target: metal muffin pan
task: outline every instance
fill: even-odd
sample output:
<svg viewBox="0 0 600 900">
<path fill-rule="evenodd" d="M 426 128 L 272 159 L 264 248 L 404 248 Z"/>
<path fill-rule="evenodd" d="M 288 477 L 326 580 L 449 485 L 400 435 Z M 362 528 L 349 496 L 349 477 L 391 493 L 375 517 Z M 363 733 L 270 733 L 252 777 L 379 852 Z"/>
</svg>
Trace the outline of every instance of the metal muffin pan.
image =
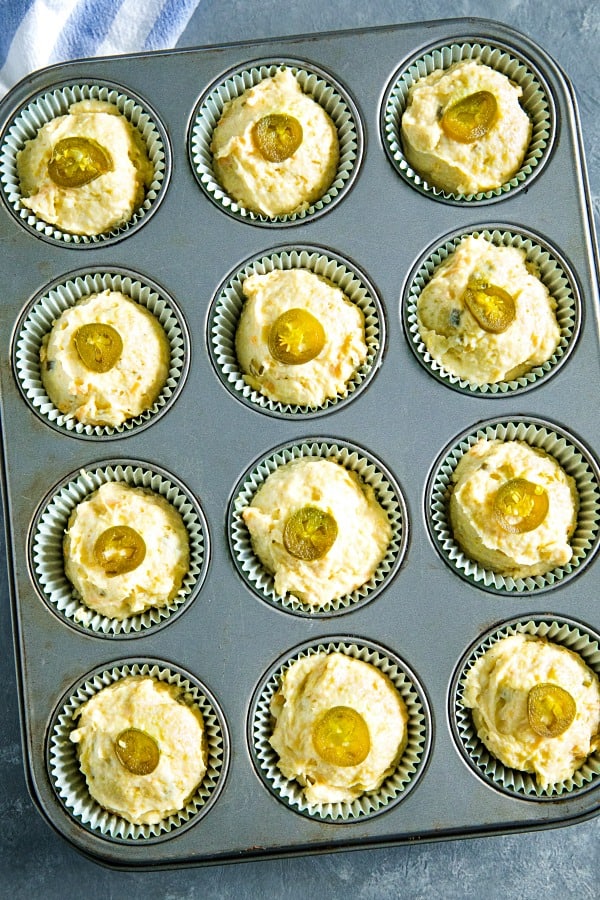
<svg viewBox="0 0 600 900">
<path fill-rule="evenodd" d="M 600 668 L 596 540 L 584 551 L 585 565 L 539 589 L 492 590 L 448 564 L 435 527 L 429 491 L 445 455 L 468 435 L 516 421 L 563 435 L 584 451 L 592 483 L 597 476 L 600 423 L 589 407 L 589 386 L 599 382 L 597 251 L 576 100 L 570 82 L 548 55 L 529 38 L 501 24 L 479 19 L 458 19 L 74 62 L 40 71 L 16 87 L 0 106 L 0 235 L 3 245 L 0 321 L 4 499 L 10 588 L 26 774 L 31 795 L 44 818 L 78 850 L 104 864 L 131 869 L 203 864 L 537 829 L 583 820 L 600 811 L 599 763 L 591 766 L 584 782 L 550 799 L 507 790 L 464 755 L 469 730 L 457 709 L 458 666 L 487 635 L 505 623 L 564 622 L 586 634 L 586 658 Z M 342 604 L 319 616 L 265 601 L 244 577 L 234 556 L 231 507 L 244 476 L 284 447 L 347 447 L 378 463 L 399 494 L 403 534 L 398 563 L 368 603 Z M 195 501 L 203 517 L 202 576 L 198 592 L 156 628 L 78 628 L 53 610 L 41 593 L 29 560 L 43 502 L 80 471 L 99 471 L 110 456 L 111 471 L 162 472 Z M 261 769 L 265 756 L 262 688 L 287 659 L 316 646 L 342 646 L 394 661 L 418 692 L 424 727 L 415 781 L 373 815 L 309 815 L 277 793 Z M 73 776 L 70 759 L 56 784 L 64 708 L 72 709 L 82 685 L 153 665 L 160 672 L 184 672 L 219 708 L 223 755 L 218 785 L 201 814 L 152 834 L 94 826 L 95 814 L 75 815 L 63 790 Z M 23 317 L 37 300 L 76 276 L 79 285 L 101 273 L 131 278 L 167 298 L 184 338 L 185 360 L 174 398 L 141 426 L 111 434 L 55 426 L 23 393 L 19 340 Z M 559 259 L 567 289 L 565 348 L 550 373 L 514 390 L 470 391 L 439 377 L 415 352 L 407 307 L 413 285 L 430 253 L 473 231 L 530 240 Z M 7 137 L 15 117 L 38 98 L 66 85 L 108 85 L 154 116 L 165 157 L 159 203 L 108 241 L 70 241 L 31 227 L 15 211 Z M 194 169 L 197 110 L 216 87 L 241 72 L 255 72 L 287 62 L 339 88 L 355 131 L 339 196 L 310 215 L 273 224 L 228 210 Z M 365 286 L 376 312 L 371 371 L 345 401 L 331 404 L 314 415 L 249 402 L 222 369 L 228 345 L 215 336 L 225 287 L 225 318 L 237 305 L 235 279 L 250 262 L 289 260 L 296 250 L 334 261 Z M 457 199 L 417 183 L 390 145 L 390 101 L 402 103 L 401 74 L 428 60 L 480 51 L 532 73 L 543 94 L 538 147 L 514 186 L 488 195 Z"/>
</svg>

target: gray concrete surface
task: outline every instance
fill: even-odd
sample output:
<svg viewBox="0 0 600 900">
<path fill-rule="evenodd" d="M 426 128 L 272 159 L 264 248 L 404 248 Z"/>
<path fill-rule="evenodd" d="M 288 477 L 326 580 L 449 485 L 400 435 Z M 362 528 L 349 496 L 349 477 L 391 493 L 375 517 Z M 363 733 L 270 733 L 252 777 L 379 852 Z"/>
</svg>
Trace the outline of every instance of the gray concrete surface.
<svg viewBox="0 0 600 900">
<path fill-rule="evenodd" d="M 437 843 L 212 867 L 145 873 L 113 872 L 83 858 L 43 823 L 27 794 L 23 773 L 4 551 L 0 563 L 0 851 L 0 897 L 27 898 L 161 898 L 168 900 L 193 900 L 197 898 L 316 898 L 366 900 L 385 898 L 481 898 L 513 900 L 552 900 L 597 898 L 600 893 L 600 818 L 559 829 L 516 835 L 463 839 Z M 204 0 L 179 43 L 180 47 L 281 35 L 461 16 L 478 16 L 506 22 L 531 36 L 555 58 L 574 83 L 579 102 L 596 223 L 600 224 L 600 89 L 598 47 L 600 40 L 600 3 L 575 0 L 542 4 L 537 0 L 434 2 L 426 0 L 416 4 L 377 0 L 362 4 L 352 0 L 304 0 L 296 5 L 277 0 Z M 590 408 L 590 414 L 597 415 L 597 396 Z"/>
</svg>

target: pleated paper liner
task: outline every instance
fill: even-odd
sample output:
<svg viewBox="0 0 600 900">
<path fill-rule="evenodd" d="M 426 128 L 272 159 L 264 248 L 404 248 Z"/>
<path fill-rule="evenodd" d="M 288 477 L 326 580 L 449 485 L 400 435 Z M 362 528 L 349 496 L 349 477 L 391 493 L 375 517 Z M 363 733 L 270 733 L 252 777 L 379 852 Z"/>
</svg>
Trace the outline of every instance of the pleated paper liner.
<svg viewBox="0 0 600 900">
<path fill-rule="evenodd" d="M 521 393 L 545 382 L 565 364 L 576 344 L 581 324 L 581 303 L 576 281 L 568 265 L 556 250 L 532 233 L 500 225 L 485 228 L 471 229 L 451 234 L 441 243 L 437 242 L 434 248 L 429 248 L 413 270 L 406 283 L 402 308 L 404 330 L 410 347 L 418 360 L 431 375 L 444 384 L 468 396 L 502 397 L 512 393 Z M 484 384 L 475 384 L 449 372 L 430 354 L 421 338 L 417 313 L 417 305 L 421 294 L 440 266 L 457 248 L 463 239 L 471 235 L 484 238 L 497 247 L 513 247 L 524 251 L 526 264 L 532 267 L 556 304 L 555 312 L 560 331 L 560 340 L 552 356 L 546 361 L 514 379 Z"/>
<path fill-rule="evenodd" d="M 362 393 L 380 366 L 386 339 L 385 319 L 381 302 L 375 290 L 364 275 L 343 258 L 315 247 L 299 245 L 279 248 L 271 253 L 251 259 L 227 278 L 217 291 L 212 303 L 208 319 L 208 343 L 212 361 L 218 376 L 231 394 L 248 406 L 276 417 L 288 418 L 317 416 L 348 402 Z M 367 350 L 367 358 L 347 384 L 344 392 L 326 400 L 321 406 L 315 407 L 279 402 L 270 399 L 247 383 L 238 363 L 235 345 L 236 332 L 245 299 L 243 292 L 243 281 L 251 274 L 265 274 L 275 270 L 290 270 L 295 268 L 306 269 L 324 278 L 342 290 L 349 300 L 363 312 Z"/>
<path fill-rule="evenodd" d="M 198 595 L 206 576 L 210 553 L 209 535 L 205 516 L 196 498 L 175 476 L 148 462 L 114 460 L 96 463 L 69 475 L 49 493 L 40 505 L 34 517 L 29 536 L 29 563 L 32 580 L 41 597 L 53 612 L 68 625 L 94 636 L 112 638 L 135 637 L 164 626 L 183 613 Z M 107 617 L 85 605 L 64 572 L 63 540 L 70 516 L 76 507 L 106 482 L 119 482 L 152 491 L 166 499 L 180 514 L 189 536 L 190 554 L 189 569 L 176 596 L 165 607 L 151 607 L 140 613 L 121 619 Z"/>
<path fill-rule="evenodd" d="M 452 43 L 433 46 L 404 62 L 390 82 L 382 104 L 380 128 L 384 147 L 394 168 L 403 179 L 419 192 L 449 203 L 476 204 L 494 202 L 529 185 L 542 170 L 549 157 L 555 136 L 556 120 L 554 101 L 546 81 L 537 67 L 515 50 L 498 42 L 491 44 L 483 40 L 457 37 Z M 451 193 L 430 184 L 410 166 L 404 155 L 401 140 L 401 120 L 407 105 L 409 90 L 417 81 L 438 70 L 445 70 L 455 62 L 475 59 L 506 76 L 523 89 L 520 104 L 532 122 L 532 134 L 527 152 L 520 168 L 510 180 L 495 189 L 469 194 Z"/>
<path fill-rule="evenodd" d="M 146 428 L 166 412 L 179 396 L 188 373 L 190 345 L 188 330 L 182 314 L 171 297 L 160 287 L 146 278 L 125 270 L 100 268 L 75 272 L 44 288 L 25 309 L 16 327 L 12 350 L 13 366 L 17 383 L 26 402 L 41 419 L 57 430 L 84 439 L 102 439 L 121 438 Z M 50 331 L 54 322 L 63 312 L 89 296 L 107 290 L 120 292 L 152 313 L 162 326 L 170 345 L 170 363 L 167 379 L 151 408 L 117 426 L 83 424 L 72 415 L 62 413 L 49 398 L 41 379 L 40 364 L 40 350 L 44 338 Z"/>
<path fill-rule="evenodd" d="M 203 683 L 180 667 L 158 660 L 142 658 L 120 661 L 96 669 L 71 688 L 58 703 L 49 726 L 46 750 L 47 765 L 51 783 L 60 801 L 68 813 L 88 832 L 111 841 L 126 843 L 153 843 L 174 837 L 191 827 L 209 812 L 217 801 L 225 782 L 229 765 L 230 741 L 226 720 L 217 700 Z M 183 808 L 155 824 L 134 824 L 99 805 L 89 793 L 84 775 L 80 769 L 76 744 L 70 740 L 69 734 L 77 727 L 77 716 L 81 706 L 101 690 L 129 676 L 147 676 L 180 689 L 183 702 L 200 710 L 204 720 L 207 754 L 207 771 L 196 791 Z"/>
<path fill-rule="evenodd" d="M 328 73 L 316 66 L 295 59 L 275 59 L 271 60 L 257 60 L 243 67 L 238 67 L 222 77 L 202 95 L 192 115 L 192 123 L 189 136 L 189 155 L 193 172 L 199 184 L 209 198 L 227 213 L 240 220 L 263 226 L 293 225 L 313 218 L 325 212 L 339 202 L 351 187 L 357 174 L 363 151 L 363 139 L 362 126 L 356 105 L 346 90 Z M 289 69 L 296 77 L 302 90 L 328 113 L 338 132 L 339 158 L 337 173 L 325 194 L 307 208 L 297 212 L 272 218 L 244 208 L 226 193 L 220 185 L 213 171 L 213 160 L 210 148 L 213 132 L 221 117 L 225 104 L 283 69 Z"/>
<path fill-rule="evenodd" d="M 591 562 L 598 548 L 600 537 L 600 467 L 589 449 L 573 435 L 553 423 L 521 416 L 516 416 L 508 419 L 491 420 L 463 433 L 444 451 L 434 466 L 426 490 L 426 516 L 432 540 L 443 560 L 455 573 L 469 583 L 492 593 L 507 595 L 540 593 L 571 581 Z M 489 440 L 522 441 L 549 454 L 574 479 L 579 499 L 579 508 L 576 526 L 570 541 L 573 554 L 569 562 L 542 575 L 529 575 L 522 577 L 503 575 L 483 567 L 466 556 L 454 539 L 448 515 L 448 505 L 453 483 L 453 474 L 460 459 L 477 441 L 484 438 Z"/>
<path fill-rule="evenodd" d="M 154 111 L 147 102 L 128 90 L 108 83 L 63 83 L 41 93 L 20 108 L 9 123 L 0 143 L 0 181 L 3 200 L 15 217 L 27 230 L 48 241 L 63 246 L 82 248 L 114 243 L 138 229 L 157 208 L 167 188 L 171 166 L 169 144 L 165 128 Z M 153 181 L 146 191 L 144 199 L 129 221 L 109 232 L 91 236 L 72 234 L 42 220 L 22 204 L 22 196 L 15 158 L 27 141 L 33 139 L 41 127 L 53 119 L 67 114 L 71 105 L 83 100 L 95 100 L 112 103 L 139 133 L 146 147 L 149 159 L 154 169 Z"/>
<path fill-rule="evenodd" d="M 572 799 L 600 785 L 600 750 L 595 750 L 572 776 L 563 781 L 542 788 L 536 783 L 535 774 L 507 767 L 492 755 L 478 736 L 470 709 L 464 705 L 463 696 L 466 675 L 476 660 L 498 641 L 507 636 L 520 633 L 539 637 L 577 653 L 589 668 L 600 675 L 600 637 L 584 624 L 565 618 L 547 614 L 513 619 L 491 629 L 468 649 L 458 665 L 451 682 L 449 702 L 450 719 L 453 735 L 459 750 L 475 773 L 493 787 L 516 798 L 537 801 L 556 801 Z"/>
<path fill-rule="evenodd" d="M 319 640 L 312 640 L 279 659 L 263 676 L 254 694 L 248 718 L 248 741 L 255 768 L 263 783 L 275 797 L 295 812 L 314 819 L 339 824 L 346 824 L 369 818 L 393 808 L 414 788 L 424 771 L 431 747 L 432 735 L 431 716 L 427 697 L 414 672 L 395 654 L 368 640 L 345 636 L 333 636 Z M 339 652 L 373 665 L 389 677 L 404 701 L 408 713 L 407 744 L 395 769 L 377 790 L 366 792 L 355 800 L 310 804 L 305 799 L 302 786 L 294 780 L 285 778 L 278 767 L 278 756 L 269 742 L 275 724 L 270 708 L 272 699 L 279 687 L 282 676 L 296 660 L 319 653 Z"/>
<path fill-rule="evenodd" d="M 296 615 L 316 618 L 349 612 L 369 602 L 381 593 L 400 568 L 407 547 L 409 526 L 405 501 L 400 488 L 391 474 L 380 461 L 355 444 L 317 437 L 283 445 L 270 452 L 246 471 L 234 489 L 228 509 L 227 520 L 230 548 L 236 568 L 247 585 L 257 596 L 275 607 Z M 248 529 L 242 518 L 242 509 L 251 504 L 253 497 L 269 476 L 280 466 L 301 458 L 317 458 L 330 459 L 356 474 L 362 481 L 373 488 L 376 499 L 388 515 L 392 531 L 391 539 L 384 557 L 369 580 L 350 594 L 331 600 L 319 607 L 314 607 L 292 594 L 278 595 L 275 590 L 273 574 L 264 567 L 254 551 Z"/>
</svg>

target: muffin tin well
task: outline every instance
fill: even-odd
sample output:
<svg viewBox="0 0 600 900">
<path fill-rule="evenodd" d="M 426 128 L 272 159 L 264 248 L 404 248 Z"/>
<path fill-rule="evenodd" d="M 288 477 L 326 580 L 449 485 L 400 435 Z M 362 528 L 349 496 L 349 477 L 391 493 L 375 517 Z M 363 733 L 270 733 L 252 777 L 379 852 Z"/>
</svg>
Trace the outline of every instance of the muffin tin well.
<svg viewBox="0 0 600 900">
<path fill-rule="evenodd" d="M 296 614 L 316 617 L 349 611 L 374 599 L 393 578 L 401 565 L 408 541 L 409 526 L 405 502 L 400 488 L 378 460 L 356 445 L 312 438 L 297 444 L 279 447 L 255 464 L 242 478 L 234 490 L 228 511 L 228 528 L 231 553 L 240 574 L 258 596 L 279 607 Z M 268 572 L 254 551 L 248 529 L 242 517 L 243 509 L 252 503 L 253 496 L 277 468 L 295 460 L 308 458 L 332 460 L 359 478 L 362 483 L 372 489 L 376 500 L 385 511 L 391 526 L 391 538 L 385 554 L 370 579 L 350 594 L 329 601 L 321 607 L 313 607 L 292 594 L 278 595 L 275 589 L 272 573 Z"/>
<path fill-rule="evenodd" d="M 153 465 L 134 461 L 114 460 L 96 464 L 68 475 L 42 502 L 34 518 L 29 540 L 29 559 L 32 578 L 38 591 L 49 607 L 72 626 L 101 636 L 116 637 L 134 636 L 147 629 L 153 629 L 162 625 L 192 602 L 200 591 L 207 572 L 210 556 L 210 540 L 205 516 L 196 498 L 172 475 Z M 190 564 L 178 593 L 164 607 L 151 607 L 143 612 L 120 619 L 109 617 L 87 607 L 65 575 L 63 561 L 63 539 L 71 516 L 78 504 L 85 501 L 104 484 L 110 482 L 117 482 L 146 490 L 167 500 L 179 514 L 188 533 Z"/>
<path fill-rule="evenodd" d="M 301 814 L 322 820 L 346 823 L 372 816 L 385 811 L 400 801 L 417 782 L 425 767 L 431 743 L 431 720 L 426 694 L 414 675 L 402 660 L 374 643 L 353 637 L 331 636 L 327 641 L 309 644 L 295 649 L 269 669 L 255 692 L 248 719 L 248 739 L 257 773 L 269 790 L 284 803 Z M 277 765 L 277 755 L 269 743 L 273 725 L 270 704 L 287 669 L 297 660 L 319 654 L 341 653 L 374 666 L 389 678 L 405 703 L 408 717 L 406 746 L 395 768 L 376 791 L 370 791 L 353 801 L 338 801 L 311 805 L 307 802 L 299 785 L 294 781 L 283 777 Z"/>
<path fill-rule="evenodd" d="M 476 395 L 501 396 L 510 392 L 521 392 L 537 385 L 554 374 L 566 361 L 575 348 L 582 317 L 581 304 L 577 282 L 566 261 L 562 260 L 556 249 L 548 246 L 541 238 L 521 230 L 509 229 L 500 225 L 480 230 L 475 229 L 450 235 L 443 241 L 427 251 L 408 278 L 403 301 L 403 322 L 408 342 L 416 357 L 433 376 L 456 390 Z M 429 353 L 421 337 L 417 312 L 417 307 L 420 295 L 439 267 L 455 251 L 462 240 L 470 236 L 483 237 L 495 246 L 516 248 L 523 252 L 526 266 L 531 267 L 546 288 L 555 306 L 555 314 L 560 330 L 559 342 L 552 356 L 545 362 L 510 380 L 481 384 L 475 384 L 447 371 L 442 364 Z"/>
<path fill-rule="evenodd" d="M 233 69 L 207 89 L 194 110 L 189 136 L 189 153 L 190 161 L 199 184 L 213 202 L 220 204 L 223 209 L 236 218 L 265 226 L 290 224 L 316 216 L 341 200 L 356 178 L 360 167 L 363 145 L 362 126 L 356 106 L 346 90 L 321 68 L 303 61 L 286 58 L 258 60 L 249 65 Z M 290 70 L 295 76 L 303 91 L 326 111 L 337 129 L 339 145 L 339 160 L 336 174 L 325 195 L 300 212 L 277 216 L 272 218 L 245 208 L 223 191 L 213 172 L 211 148 L 212 135 L 227 102 L 234 100 L 244 92 L 284 68 Z"/>
<path fill-rule="evenodd" d="M 543 49 L 523 34 L 493 22 L 469 18 L 72 62 L 34 73 L 0 104 L 0 237 L 8 252 L 0 273 L 0 334 L 4 496 L 11 598 L 27 777 L 34 801 L 54 828 L 87 857 L 124 869 L 206 864 L 542 828 L 584 820 L 600 812 L 597 753 L 572 780 L 542 797 L 528 777 L 502 770 L 480 749 L 461 701 L 461 677 L 475 655 L 507 629 L 534 630 L 580 649 L 597 671 L 599 625 L 596 583 L 600 537 L 600 423 L 589 407 L 589 386 L 600 381 L 598 263 L 576 99 L 565 75 Z M 282 778 L 270 743 L 270 700 L 280 674 L 294 658 L 326 648 L 368 659 L 391 676 L 409 707 L 409 743 L 399 766 L 379 791 L 348 804 L 309 810 L 298 785 Z M 127 674 L 146 673 L 182 686 L 210 718 L 211 771 L 182 814 L 141 830 L 98 808 L 87 792 L 69 734 L 78 708 L 95 691 Z M 276 597 L 272 576 L 258 562 L 240 512 L 270 471 L 299 456 L 331 456 L 369 483 L 390 517 L 393 535 L 385 558 L 368 584 L 314 612 L 292 596 Z M 468 233 L 522 249 L 556 301 L 561 340 L 552 359 L 514 381 L 477 387 L 452 377 L 429 358 L 418 335 L 415 303 L 437 267 Z M 482 570 L 463 557 L 447 524 L 447 494 L 458 458 L 480 436 L 522 439 L 553 454 L 575 479 L 581 501 L 571 563 L 542 577 L 510 580 Z M 307 268 L 340 287 L 364 313 L 368 356 L 343 394 L 316 408 L 271 402 L 245 383 L 234 348 L 247 275 L 296 267 Z M 21 204 L 14 160 L 25 139 L 79 98 L 113 99 L 145 139 L 155 166 L 155 183 L 129 226 L 93 239 L 78 238 L 33 219 Z M 408 169 L 397 130 L 409 85 L 432 69 L 474 55 L 520 83 L 534 133 L 524 165 L 511 182 L 485 194 L 458 198 L 433 188 Z M 326 196 L 301 213 L 270 220 L 238 207 L 219 187 L 212 168 L 209 140 L 225 102 L 284 66 L 292 70 L 304 90 L 327 109 L 338 128 L 341 152 L 338 173 Z M 108 479 L 156 489 L 179 509 L 189 530 L 193 563 L 180 593 L 170 606 L 119 622 L 85 610 L 64 575 L 63 536 L 72 508 Z M 53 408 L 40 380 L 39 347 L 61 310 L 107 287 L 122 291 L 156 315 L 170 339 L 171 367 L 167 384 L 152 409 L 121 427 L 84 426 Z"/>
<path fill-rule="evenodd" d="M 0 154 L 0 182 L 2 186 L 2 198 L 18 221 L 29 230 L 49 241 L 76 247 L 84 247 L 115 242 L 138 228 L 142 221 L 156 209 L 163 197 L 168 185 L 170 169 L 170 149 L 167 134 L 157 115 L 140 96 L 123 90 L 119 85 L 99 81 L 92 83 L 68 83 L 52 85 L 52 90 L 43 91 L 23 104 L 3 130 L 0 140 L 2 147 Z M 33 138 L 41 127 L 56 117 L 67 114 L 71 105 L 88 100 L 110 103 L 125 117 L 136 130 L 147 151 L 148 158 L 153 168 L 153 179 L 139 208 L 135 211 L 130 221 L 112 231 L 92 236 L 70 234 L 45 222 L 23 205 L 16 160 L 25 143 Z"/>
<path fill-rule="evenodd" d="M 12 355 L 14 372 L 25 400 L 38 415 L 54 427 L 81 437 L 105 439 L 121 437 L 145 427 L 158 416 L 162 415 L 176 399 L 183 387 L 190 363 L 190 341 L 185 319 L 172 298 L 167 296 L 164 289 L 131 271 L 103 270 L 99 268 L 92 271 L 82 270 L 73 273 L 67 278 L 44 288 L 26 308 L 16 328 Z M 50 400 L 41 379 L 40 366 L 40 347 L 59 315 L 80 301 L 107 290 L 118 292 L 141 305 L 154 315 L 163 327 L 170 346 L 169 371 L 164 385 L 152 406 L 139 415 L 128 419 L 121 425 L 94 425 L 81 422 L 75 416 L 62 413 Z"/>
<path fill-rule="evenodd" d="M 471 647 L 460 662 L 452 680 L 450 694 L 450 717 L 451 725 L 459 750 L 476 773 L 495 788 L 515 797 L 541 801 L 556 801 L 594 789 L 600 778 L 600 754 L 597 750 L 592 753 L 581 767 L 566 781 L 543 788 L 539 787 L 531 773 L 510 769 L 492 756 L 479 737 L 473 723 L 470 711 L 463 703 L 464 678 L 469 669 L 476 660 L 499 640 L 509 635 L 518 634 L 530 635 L 576 652 L 590 670 L 600 676 L 600 664 L 599 635 L 581 623 L 561 617 L 545 616 L 526 617 L 500 624 L 479 638 L 476 645 Z"/>
<path fill-rule="evenodd" d="M 229 737 L 226 720 L 218 702 L 207 687 L 181 668 L 154 660 L 118 661 L 106 668 L 90 672 L 60 700 L 55 710 L 49 727 L 46 751 L 50 776 L 56 794 L 65 807 L 89 832 L 99 834 L 111 841 L 151 843 L 158 841 L 187 828 L 210 810 L 224 786 L 229 762 Z M 103 809 L 89 794 L 86 784 L 78 765 L 75 745 L 70 739 L 70 734 L 77 726 L 77 718 L 82 705 L 101 690 L 129 676 L 148 677 L 176 688 L 181 692 L 181 701 L 201 711 L 205 728 L 207 770 L 203 781 L 183 809 L 156 823 L 142 825 L 128 822 L 120 816 Z"/>
<path fill-rule="evenodd" d="M 459 437 L 451 448 L 445 450 L 441 459 L 434 469 L 429 483 L 426 502 L 429 525 L 432 538 L 444 560 L 463 578 L 489 591 L 505 594 L 513 592 L 526 593 L 546 590 L 576 576 L 582 568 L 592 561 L 600 543 L 600 468 L 593 454 L 573 436 L 551 422 L 530 420 L 522 416 L 511 420 L 483 423 L 476 429 Z M 448 500 L 452 485 L 452 475 L 461 457 L 480 439 L 523 442 L 548 454 L 574 479 L 579 501 L 576 527 L 569 541 L 573 551 L 572 559 L 565 565 L 554 569 L 544 575 L 517 577 L 501 575 L 483 567 L 467 557 L 454 540 L 448 518 Z"/>
<path fill-rule="evenodd" d="M 242 402 L 273 416 L 305 418 L 320 415 L 335 406 L 346 403 L 361 393 L 368 385 L 380 366 L 385 348 L 386 327 L 384 310 L 377 293 L 366 277 L 347 261 L 318 247 L 292 245 L 282 247 L 257 259 L 250 260 L 226 280 L 225 284 L 218 289 L 211 305 L 208 328 L 209 352 L 217 373 L 227 388 Z M 236 355 L 235 335 L 244 301 L 243 284 L 246 277 L 255 274 L 262 275 L 277 270 L 287 271 L 296 268 L 308 270 L 341 289 L 347 298 L 363 312 L 367 358 L 346 385 L 344 393 L 328 399 L 321 405 L 313 407 L 272 400 L 246 383 Z"/>
<path fill-rule="evenodd" d="M 531 61 L 519 56 L 511 46 L 503 45 L 501 41 L 475 40 L 458 36 L 450 43 L 435 44 L 421 51 L 413 58 L 406 61 L 390 81 L 382 108 L 381 128 L 385 138 L 385 148 L 391 161 L 401 176 L 414 188 L 446 202 L 479 204 L 493 202 L 503 197 L 506 193 L 526 187 L 541 170 L 552 150 L 556 121 L 552 94 L 544 78 Z M 451 65 L 467 60 L 475 60 L 499 72 L 520 88 L 522 93 L 520 104 L 527 113 L 532 124 L 530 143 L 521 167 L 509 181 L 494 189 L 466 195 L 445 191 L 428 182 L 410 166 L 405 157 L 400 136 L 400 125 L 411 87 L 424 77 L 440 70 L 447 70 Z"/>
</svg>

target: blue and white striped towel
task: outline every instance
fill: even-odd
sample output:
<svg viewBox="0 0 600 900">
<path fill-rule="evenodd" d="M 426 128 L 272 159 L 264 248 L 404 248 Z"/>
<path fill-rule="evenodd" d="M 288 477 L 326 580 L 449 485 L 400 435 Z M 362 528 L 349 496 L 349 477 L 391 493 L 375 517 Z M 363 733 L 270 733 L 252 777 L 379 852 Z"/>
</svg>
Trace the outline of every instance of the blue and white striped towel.
<svg viewBox="0 0 600 900">
<path fill-rule="evenodd" d="M 0 0 L 0 98 L 18 81 L 32 71 L 48 65 L 82 57 L 101 56 L 174 47 L 201 0 Z"/>
</svg>

